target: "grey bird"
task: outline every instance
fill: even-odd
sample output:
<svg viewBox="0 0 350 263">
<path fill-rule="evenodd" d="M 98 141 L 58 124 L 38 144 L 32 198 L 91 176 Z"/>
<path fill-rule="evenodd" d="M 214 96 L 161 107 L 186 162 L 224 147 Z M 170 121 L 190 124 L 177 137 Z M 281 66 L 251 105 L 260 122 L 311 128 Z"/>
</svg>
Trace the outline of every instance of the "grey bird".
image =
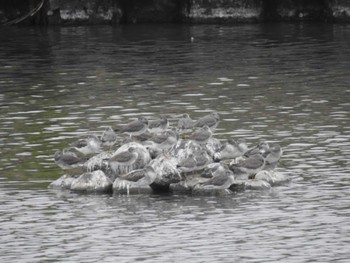
<svg viewBox="0 0 350 263">
<path fill-rule="evenodd" d="M 205 187 L 204 188 L 208 187 L 218 189 L 227 189 L 233 184 L 235 180 L 234 175 L 230 170 L 226 170 L 225 172 L 217 176 L 211 178 L 207 181 L 200 184 Z"/>
<path fill-rule="evenodd" d="M 82 158 L 80 157 L 75 153 L 71 151 L 69 150 L 71 149 L 62 149 L 64 150 L 56 151 L 54 155 L 54 160 L 56 164 L 57 165 L 62 169 L 66 170 L 69 169 L 73 169 L 80 166 L 85 160 L 85 158 Z"/>
<path fill-rule="evenodd" d="M 238 164 L 231 163 L 229 167 L 234 173 L 235 174 L 240 175 L 244 174 L 248 176 L 249 177 L 254 175 L 264 168 L 265 162 L 265 160 L 263 156 L 259 154 L 254 154 L 256 155 L 252 155 L 248 158 L 237 163 Z"/>
<path fill-rule="evenodd" d="M 200 171 L 198 170 L 203 170 L 208 164 L 212 162 L 212 160 L 210 156 L 209 156 L 205 150 L 203 150 L 194 156 L 196 163 L 196 165 L 195 170 Z"/>
<path fill-rule="evenodd" d="M 177 127 L 179 131 L 179 132 L 184 133 L 191 131 L 194 127 L 194 121 L 190 118 L 189 114 L 185 113 L 184 113 L 180 119 L 178 120 Z"/>
<path fill-rule="evenodd" d="M 71 146 L 75 149 L 81 153 L 85 155 L 89 155 L 94 154 L 101 152 L 101 141 L 97 136 L 93 135 L 90 135 L 85 138 L 82 138 L 72 143 Z"/>
<path fill-rule="evenodd" d="M 201 127 L 208 126 L 213 132 L 218 125 L 220 120 L 219 114 L 216 112 L 211 112 L 211 113 L 202 117 L 195 122 L 194 127 Z"/>
<path fill-rule="evenodd" d="M 269 144 L 265 141 L 263 141 L 256 145 L 245 152 L 244 156 L 247 157 L 258 153 L 263 155 L 263 154 L 269 150 Z"/>
<path fill-rule="evenodd" d="M 212 136 L 212 132 L 208 126 L 206 125 L 201 128 L 198 129 L 189 136 L 189 139 L 201 145 L 205 145 L 211 137 Z"/>
<path fill-rule="evenodd" d="M 230 169 L 229 168 L 227 164 L 223 162 L 217 162 L 209 164 L 205 167 L 205 168 L 203 172 L 201 173 L 201 177 L 207 178 L 211 178 L 216 176 L 222 173 L 227 172 L 225 171 Z"/>
<path fill-rule="evenodd" d="M 111 127 L 110 126 L 106 128 L 106 129 L 101 136 L 100 141 L 101 139 L 102 145 L 103 146 L 109 146 L 109 147 L 115 144 L 117 140 L 117 135 Z"/>
<path fill-rule="evenodd" d="M 177 164 L 177 167 L 180 172 L 188 173 L 193 172 L 195 171 L 196 167 L 196 161 L 193 154 L 189 154 L 188 157 L 183 160 Z"/>
<path fill-rule="evenodd" d="M 118 178 L 129 181 L 129 182 L 133 182 L 135 186 L 146 186 L 151 184 L 155 180 L 157 175 L 156 174 L 152 166 L 147 166 L 144 168 L 135 170 L 123 175 L 120 175 Z"/>
<path fill-rule="evenodd" d="M 152 133 L 159 133 L 164 131 L 169 128 L 169 123 L 168 119 L 164 116 L 160 116 L 162 117 L 159 119 L 153 120 L 149 120 L 148 123 L 148 130 Z"/>
<path fill-rule="evenodd" d="M 152 144 L 151 148 L 155 148 L 158 152 L 162 152 L 165 154 L 166 154 L 174 148 L 177 143 L 179 136 L 177 132 L 173 130 L 168 130 L 164 132 L 159 134 L 154 135 L 154 137 L 150 139 L 150 141 Z"/>
<path fill-rule="evenodd" d="M 214 159 L 215 161 L 231 159 L 235 159 L 243 155 L 248 149 L 248 147 L 244 139 L 239 139 L 236 141 L 232 139 L 230 139 L 222 145 L 222 147 L 219 152 L 214 154 Z"/>
<path fill-rule="evenodd" d="M 283 153 L 282 148 L 277 144 L 273 144 L 272 147 L 270 147 L 268 151 L 264 153 L 265 161 L 268 163 L 273 163 L 278 162 L 281 157 Z"/>
<path fill-rule="evenodd" d="M 266 170 L 271 170 L 275 168 L 283 153 L 282 148 L 277 144 L 273 144 L 269 149 L 269 150 L 265 152 L 263 156 L 264 156 L 266 164 L 265 167 Z"/>
<path fill-rule="evenodd" d="M 117 172 L 120 167 L 132 167 L 132 166 L 136 161 L 138 157 L 138 154 L 135 147 L 129 147 L 128 150 L 124 151 L 121 152 L 111 157 L 108 162 L 110 167 L 111 167 L 112 171 Z"/>
<path fill-rule="evenodd" d="M 122 175 L 121 175 L 117 178 L 115 180 L 113 184 L 113 188 L 120 189 L 126 189 L 127 191 L 128 196 L 130 192 L 130 188 L 134 188 L 138 189 L 150 186 L 154 181 L 156 179 L 157 175 L 154 170 L 151 166 L 147 166 L 146 168 L 134 170 L 126 174 Z"/>
<path fill-rule="evenodd" d="M 139 117 L 139 118 L 135 120 L 130 122 L 121 128 L 120 131 L 123 133 L 129 134 L 131 138 L 131 136 L 138 136 L 144 133 L 148 128 L 148 120 L 144 117 Z"/>
</svg>

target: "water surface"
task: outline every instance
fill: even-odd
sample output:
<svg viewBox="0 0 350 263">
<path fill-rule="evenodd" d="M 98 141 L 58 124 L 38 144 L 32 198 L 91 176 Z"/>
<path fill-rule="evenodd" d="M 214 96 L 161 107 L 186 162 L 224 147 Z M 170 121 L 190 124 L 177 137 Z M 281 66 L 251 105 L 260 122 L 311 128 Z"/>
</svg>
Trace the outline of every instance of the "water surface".
<svg viewBox="0 0 350 263">
<path fill-rule="evenodd" d="M 162 26 L 148 26 L 37 28 L 8 27 L 0 29 L 0 223 L 0 259 L 4 262 L 36 262 L 40 261 L 87 262 L 177 262 L 181 261 L 200 262 L 346 262 L 350 255 L 350 228 L 348 221 L 350 214 L 350 198 L 348 194 L 350 168 L 350 75 L 350 25 L 305 24 L 301 25 L 278 24 L 225 26 L 211 25 L 189 26 L 172 25 Z M 63 174 L 54 164 L 52 156 L 55 151 L 65 147 L 80 135 L 91 133 L 101 134 L 106 126 L 116 127 L 141 115 L 151 118 L 164 114 L 173 122 L 179 114 L 187 112 L 195 119 L 212 110 L 217 110 L 223 118 L 214 136 L 220 138 L 245 138 L 251 146 L 262 140 L 280 143 L 285 151 L 278 171 L 292 176 L 292 183 L 266 191 L 248 191 L 227 197 L 162 196 L 154 195 L 127 196 L 85 195 L 48 190 L 46 185 Z"/>
</svg>

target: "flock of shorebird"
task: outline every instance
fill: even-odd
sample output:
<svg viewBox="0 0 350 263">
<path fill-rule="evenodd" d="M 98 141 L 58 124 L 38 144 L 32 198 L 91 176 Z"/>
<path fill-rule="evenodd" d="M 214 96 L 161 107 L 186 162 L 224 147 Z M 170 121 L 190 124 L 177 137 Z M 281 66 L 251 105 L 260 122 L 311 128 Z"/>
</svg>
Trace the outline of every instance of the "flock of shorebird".
<svg viewBox="0 0 350 263">
<path fill-rule="evenodd" d="M 164 115 L 158 119 L 149 120 L 145 117 L 141 117 L 116 129 L 109 127 L 99 136 L 95 135 L 89 135 L 79 139 L 67 148 L 56 152 L 54 156 L 55 163 L 64 170 L 83 168 L 85 172 L 79 177 L 70 175 L 71 182 L 83 177 L 85 183 L 92 178 L 94 173 L 107 179 L 106 189 L 110 188 L 116 192 L 124 192 L 129 193 L 131 189 L 149 189 L 158 190 L 181 189 L 188 192 L 204 189 L 208 191 L 234 189 L 238 186 L 247 185 L 251 182 L 263 181 L 262 185 L 266 186 L 273 182 L 274 170 L 282 155 L 282 148 L 277 144 L 269 144 L 264 141 L 250 148 L 243 139 L 235 140 L 231 138 L 225 141 L 220 141 L 212 136 L 221 119 L 217 112 L 212 112 L 195 121 L 186 113 L 180 116 L 172 126 Z M 96 182 L 102 182 L 100 177 Z M 87 182 L 90 186 L 95 183 Z"/>
</svg>

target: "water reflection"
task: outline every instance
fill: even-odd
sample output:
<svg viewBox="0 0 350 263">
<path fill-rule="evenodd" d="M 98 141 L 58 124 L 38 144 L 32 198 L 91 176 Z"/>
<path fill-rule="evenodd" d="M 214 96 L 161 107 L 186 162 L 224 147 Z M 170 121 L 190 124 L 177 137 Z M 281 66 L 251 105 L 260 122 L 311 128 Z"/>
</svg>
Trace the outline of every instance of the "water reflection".
<svg viewBox="0 0 350 263">
<path fill-rule="evenodd" d="M 350 162 L 349 89 L 350 80 L 347 69 L 350 63 L 349 25 L 305 25 L 271 24 L 264 25 L 210 26 L 151 26 L 39 28 L 1 28 L 0 103 L 0 202 L 3 244 L 0 248 L 0 257 L 5 261 L 113 261 L 128 262 L 138 260 L 157 262 L 187 260 L 193 262 L 214 261 L 218 262 L 237 261 L 270 262 L 339 261 L 347 259 L 349 200 L 347 191 Z M 87 196 L 46 190 L 47 183 L 60 176 L 60 169 L 53 164 L 52 154 L 82 134 L 102 132 L 107 125 L 115 127 L 140 115 L 150 117 L 165 113 L 172 122 L 179 113 L 188 112 L 195 119 L 214 109 L 223 117 L 215 135 L 219 138 L 245 138 L 251 145 L 263 140 L 280 143 L 285 148 L 280 171 L 294 177 L 291 185 L 276 188 L 268 192 L 245 192 L 228 198 L 179 196 Z"/>
</svg>

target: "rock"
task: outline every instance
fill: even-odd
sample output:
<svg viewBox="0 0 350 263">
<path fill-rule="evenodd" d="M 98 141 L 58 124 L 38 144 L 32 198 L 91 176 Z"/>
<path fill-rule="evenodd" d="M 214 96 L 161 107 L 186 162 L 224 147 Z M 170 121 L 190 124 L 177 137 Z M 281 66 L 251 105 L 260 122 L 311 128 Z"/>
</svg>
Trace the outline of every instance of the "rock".
<svg viewBox="0 0 350 263">
<path fill-rule="evenodd" d="M 255 180 L 261 180 L 265 181 L 271 185 L 272 186 L 280 185 L 286 183 L 290 181 L 290 179 L 288 175 L 281 173 L 275 172 L 277 171 L 272 171 L 262 170 L 255 175 Z"/>
<path fill-rule="evenodd" d="M 247 180 L 235 180 L 233 183 L 229 188 L 231 191 L 236 192 L 241 192 L 245 190 L 246 188 L 246 184 L 245 184 Z"/>
<path fill-rule="evenodd" d="M 73 181 L 71 185 L 71 190 L 74 191 L 84 192 L 95 193 L 110 193 L 112 190 L 112 181 L 105 175 L 103 171 L 99 170 L 96 171 L 90 172 L 88 172 L 83 174 Z"/>
<path fill-rule="evenodd" d="M 259 180 L 253 179 L 255 180 L 249 180 L 245 182 L 245 189 L 258 190 L 263 190 L 270 189 L 271 187 L 271 185 L 267 182 L 263 180 Z"/>
<path fill-rule="evenodd" d="M 61 190 L 67 189 L 71 189 L 71 185 L 74 180 L 76 180 L 76 178 L 74 176 L 66 174 L 64 174 L 64 175 L 54 181 L 49 184 L 48 188 L 55 189 L 63 189 Z"/>
<path fill-rule="evenodd" d="M 164 188 L 162 187 L 168 188 L 170 184 L 180 182 L 182 179 L 182 177 L 176 166 L 177 164 L 177 159 L 172 157 L 166 157 L 162 155 L 151 161 L 150 166 L 152 166 L 157 175 L 156 179 L 155 180 L 151 186 L 155 188 L 155 189 L 160 188 Z"/>
<path fill-rule="evenodd" d="M 87 161 L 83 165 L 85 169 L 89 172 L 91 172 L 97 170 L 102 170 L 104 171 L 108 169 L 108 160 L 111 158 L 112 154 L 111 152 L 102 152 L 92 157 Z"/>
<path fill-rule="evenodd" d="M 224 189 L 215 187 L 211 187 L 209 186 L 203 187 L 195 186 L 192 191 L 192 195 L 196 195 L 213 196 L 224 196 L 232 194 L 232 191 L 229 189 Z"/>
</svg>

